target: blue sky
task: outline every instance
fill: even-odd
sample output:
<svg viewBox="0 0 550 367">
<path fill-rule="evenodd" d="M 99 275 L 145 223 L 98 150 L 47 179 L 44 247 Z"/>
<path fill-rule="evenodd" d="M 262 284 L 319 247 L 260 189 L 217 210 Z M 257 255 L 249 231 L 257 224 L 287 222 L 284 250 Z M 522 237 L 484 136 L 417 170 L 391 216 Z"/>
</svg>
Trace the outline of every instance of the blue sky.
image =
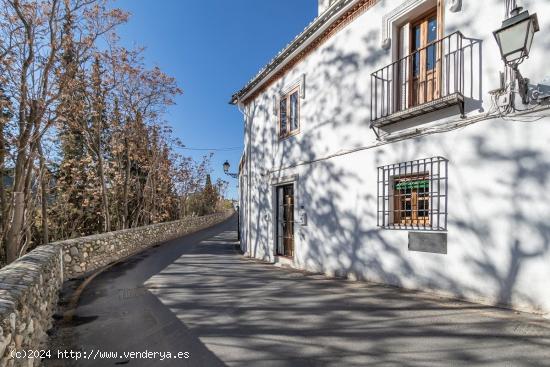
<svg viewBox="0 0 550 367">
<path fill-rule="evenodd" d="M 221 177 L 230 182 L 230 196 L 237 198 L 236 181 L 224 175 L 221 167 L 226 158 L 232 164 L 232 172 L 236 170 L 242 150 L 243 140 L 243 118 L 235 107 L 228 104 L 231 94 L 239 89 L 291 40 L 317 15 L 317 0 L 132 0 L 117 0 L 114 5 L 132 13 L 130 21 L 119 29 L 122 43 L 126 46 L 146 46 L 145 61 L 150 66 L 157 66 L 177 79 L 185 93 L 177 99 L 177 105 L 170 108 L 166 119 L 188 148 L 225 148 L 240 147 L 236 150 L 215 152 L 212 162 L 213 178 Z M 199 158 L 207 151 L 183 151 L 188 155 Z"/>
</svg>

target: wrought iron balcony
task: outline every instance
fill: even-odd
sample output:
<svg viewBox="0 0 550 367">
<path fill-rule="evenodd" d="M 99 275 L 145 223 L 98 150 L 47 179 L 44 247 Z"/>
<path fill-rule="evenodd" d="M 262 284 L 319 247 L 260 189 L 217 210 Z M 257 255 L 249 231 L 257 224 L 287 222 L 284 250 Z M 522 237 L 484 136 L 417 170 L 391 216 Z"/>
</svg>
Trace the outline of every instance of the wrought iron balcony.
<svg viewBox="0 0 550 367">
<path fill-rule="evenodd" d="M 371 74 L 371 126 L 379 127 L 458 104 L 463 115 L 465 99 L 474 98 L 481 84 L 480 70 L 481 60 L 481 41 L 465 37 L 458 31 L 425 46 Z"/>
</svg>

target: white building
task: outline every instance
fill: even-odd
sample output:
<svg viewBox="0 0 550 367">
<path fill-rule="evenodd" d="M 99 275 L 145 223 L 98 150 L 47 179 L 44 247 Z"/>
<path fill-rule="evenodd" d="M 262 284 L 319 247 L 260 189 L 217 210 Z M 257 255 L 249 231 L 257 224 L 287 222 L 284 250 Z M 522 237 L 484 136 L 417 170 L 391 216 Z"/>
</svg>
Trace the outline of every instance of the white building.
<svg viewBox="0 0 550 367">
<path fill-rule="evenodd" d="M 520 99 L 520 81 L 502 59 L 493 31 L 501 28 L 504 19 L 511 17 L 514 0 L 319 0 L 319 16 L 231 99 L 245 115 L 245 149 L 240 165 L 242 250 L 249 256 L 310 271 L 428 291 L 479 302 L 550 314 L 550 111 L 543 86 L 536 94 L 529 90 L 529 105 Z M 518 68 L 531 84 L 550 83 L 549 51 L 550 43 L 550 0 L 519 0 L 530 14 L 537 13 L 541 31 L 535 33 L 530 55 Z"/>
</svg>

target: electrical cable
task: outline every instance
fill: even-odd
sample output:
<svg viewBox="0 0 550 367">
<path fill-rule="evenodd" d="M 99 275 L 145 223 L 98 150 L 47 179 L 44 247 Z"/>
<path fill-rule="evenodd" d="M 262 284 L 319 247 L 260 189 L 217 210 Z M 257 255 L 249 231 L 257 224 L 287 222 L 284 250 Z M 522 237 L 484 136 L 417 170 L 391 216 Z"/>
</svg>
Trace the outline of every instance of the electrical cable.
<svg viewBox="0 0 550 367">
<path fill-rule="evenodd" d="M 490 107 L 497 107 L 499 112 L 495 111 L 490 111 L 482 115 L 475 116 L 465 120 L 460 120 L 453 124 L 453 122 L 449 122 L 442 126 L 423 129 L 417 129 L 392 139 L 381 140 L 369 145 L 347 150 L 343 150 L 326 156 L 310 160 L 298 162 L 287 166 L 268 170 L 269 173 L 272 173 L 289 169 L 308 164 L 314 163 L 331 159 L 336 157 L 345 155 L 390 144 L 408 139 L 452 131 L 466 127 L 472 124 L 500 117 L 508 121 L 529 122 L 531 121 L 512 120 L 513 119 L 502 114 L 498 105 L 494 104 Z M 514 116 L 514 118 L 520 117 L 535 110 L 540 111 L 550 110 L 550 106 L 543 106 L 545 107 L 538 108 L 525 112 L 521 112 Z M 538 116 L 538 120 L 550 116 L 550 114 Z"/>
<path fill-rule="evenodd" d="M 232 151 L 241 150 L 244 148 L 242 147 L 238 147 L 218 148 L 197 148 L 187 147 L 183 146 L 185 147 L 178 147 L 178 149 L 196 151 L 216 151 L 227 152 Z"/>
</svg>

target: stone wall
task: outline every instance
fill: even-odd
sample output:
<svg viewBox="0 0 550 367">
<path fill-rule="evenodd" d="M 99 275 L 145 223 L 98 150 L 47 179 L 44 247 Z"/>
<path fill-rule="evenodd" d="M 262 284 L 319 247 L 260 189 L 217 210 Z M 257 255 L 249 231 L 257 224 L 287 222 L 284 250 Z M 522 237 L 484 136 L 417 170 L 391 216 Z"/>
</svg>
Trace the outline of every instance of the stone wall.
<svg viewBox="0 0 550 367">
<path fill-rule="evenodd" d="M 52 319 L 58 299 L 58 293 L 64 279 L 82 275 L 156 244 L 183 236 L 219 223 L 229 218 L 234 212 L 229 211 L 202 217 L 189 217 L 181 220 L 58 242 L 45 246 L 41 246 L 0 270 L 0 367 L 9 366 L 23 366 L 27 367 L 38 366 L 41 359 L 39 355 L 29 356 L 23 352 L 44 350 L 47 330 L 51 327 Z M 15 352 L 21 353 L 16 357 Z"/>
<path fill-rule="evenodd" d="M 64 241 L 57 243 L 63 249 L 63 264 L 64 274 L 66 278 L 76 277 L 97 269 L 119 259 L 126 257 L 152 245 L 179 237 L 208 227 L 229 218 L 233 212 L 228 212 L 199 217 L 188 217 L 181 220 L 136 228 L 101 234 Z"/>
<path fill-rule="evenodd" d="M 49 245 L 40 247 L 0 270 L 0 366 L 37 366 L 41 358 L 29 358 L 23 353 L 32 350 L 37 351 L 44 348 L 43 342 L 46 338 L 46 332 L 51 326 L 52 318 L 58 298 L 58 292 L 62 283 L 61 253 L 59 246 Z M 16 352 L 24 354 L 16 356 Z"/>
</svg>

